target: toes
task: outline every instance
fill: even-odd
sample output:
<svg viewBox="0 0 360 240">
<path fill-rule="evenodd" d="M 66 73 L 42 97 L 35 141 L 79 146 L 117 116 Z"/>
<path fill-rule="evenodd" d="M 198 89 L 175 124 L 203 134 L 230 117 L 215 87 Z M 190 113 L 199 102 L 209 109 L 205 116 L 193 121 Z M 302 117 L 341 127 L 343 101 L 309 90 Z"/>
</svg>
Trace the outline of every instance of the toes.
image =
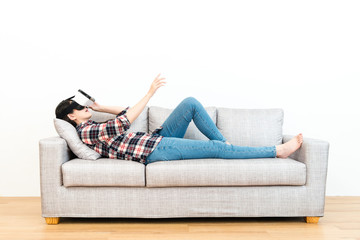
<svg viewBox="0 0 360 240">
<path fill-rule="evenodd" d="M 298 143 L 302 143 L 303 139 L 303 137 L 302 133 L 301 133 L 297 135 L 297 139 Z"/>
</svg>

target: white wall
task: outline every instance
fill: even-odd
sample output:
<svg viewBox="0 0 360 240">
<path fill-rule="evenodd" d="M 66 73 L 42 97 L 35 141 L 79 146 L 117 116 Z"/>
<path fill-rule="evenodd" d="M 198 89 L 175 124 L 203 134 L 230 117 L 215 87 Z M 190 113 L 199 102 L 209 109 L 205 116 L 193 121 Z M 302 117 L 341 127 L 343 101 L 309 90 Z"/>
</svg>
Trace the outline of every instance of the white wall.
<svg viewBox="0 0 360 240">
<path fill-rule="evenodd" d="M 219 1 L 61 1 L 0 1 L 0 33 L 1 127 L 0 196 L 40 196 L 38 141 L 42 138 L 57 135 L 53 126 L 54 110 L 57 104 L 80 88 L 94 95 L 100 104 L 132 106 L 145 95 L 156 75 L 160 73 L 167 78 L 167 85 L 159 89 L 148 105 L 155 105 L 174 108 L 184 97 L 194 96 L 206 106 L 216 106 L 246 108 L 283 108 L 285 112 L 284 133 L 289 134 L 303 133 L 305 137 L 323 139 L 331 142 L 327 186 L 327 195 L 360 195 L 360 188 L 354 187 L 354 183 L 359 182 L 360 155 L 358 151 L 360 127 L 359 96 L 356 83 L 360 78 L 360 1 L 354 1 Z"/>
</svg>

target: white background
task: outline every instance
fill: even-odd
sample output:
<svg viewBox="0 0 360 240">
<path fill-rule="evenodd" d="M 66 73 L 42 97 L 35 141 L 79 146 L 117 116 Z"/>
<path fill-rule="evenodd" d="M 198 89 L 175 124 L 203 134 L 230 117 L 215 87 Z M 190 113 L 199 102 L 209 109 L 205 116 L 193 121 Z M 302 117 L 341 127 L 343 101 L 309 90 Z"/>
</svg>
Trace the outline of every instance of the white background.
<svg viewBox="0 0 360 240">
<path fill-rule="evenodd" d="M 321 139 L 330 142 L 330 151 L 326 195 L 360 195 L 359 178 L 360 161 L 359 144 L 360 123 L 359 90 L 357 83 L 360 79 L 360 1 L 223 1 L 154 1 L 12 1 L 0 1 L 0 77 L 1 83 L 0 196 L 40 196 L 38 145 L 40 139 L 57 135 L 53 125 L 55 107 L 62 100 L 73 95 L 80 88 L 94 96 L 99 103 L 110 105 L 133 106 L 145 95 L 157 73 L 167 78 L 167 85 L 159 89 L 148 104 L 173 108 L 185 97 L 194 96 L 205 106 L 248 108 L 283 108 L 285 114 L 283 130 L 285 134 L 303 133 L 305 137 Z"/>
</svg>

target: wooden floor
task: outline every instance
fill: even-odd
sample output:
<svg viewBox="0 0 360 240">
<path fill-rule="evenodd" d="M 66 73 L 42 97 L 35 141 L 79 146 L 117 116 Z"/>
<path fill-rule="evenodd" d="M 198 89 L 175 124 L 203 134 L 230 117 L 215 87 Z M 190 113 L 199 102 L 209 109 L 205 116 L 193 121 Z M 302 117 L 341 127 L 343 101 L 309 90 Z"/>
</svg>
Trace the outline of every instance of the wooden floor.
<svg viewBox="0 0 360 240">
<path fill-rule="evenodd" d="M 77 240 L 84 239 L 110 240 L 117 239 L 154 239 L 158 240 L 167 239 L 175 240 L 180 239 L 203 239 L 208 240 L 241 239 L 278 239 L 344 239 L 348 240 L 355 239 L 360 240 L 360 197 L 326 197 L 325 216 L 321 218 L 318 224 L 306 224 L 302 218 L 190 218 L 168 219 L 138 219 L 120 218 L 116 219 L 94 218 L 61 218 L 59 225 L 47 225 L 45 219 L 41 217 L 41 205 L 39 197 L 27 198 L 20 197 L 16 198 L 0 197 L 0 240 L 9 240 L 16 239 L 23 240 L 32 239 L 37 240 L 44 239 L 48 240 L 55 239 Z"/>
</svg>

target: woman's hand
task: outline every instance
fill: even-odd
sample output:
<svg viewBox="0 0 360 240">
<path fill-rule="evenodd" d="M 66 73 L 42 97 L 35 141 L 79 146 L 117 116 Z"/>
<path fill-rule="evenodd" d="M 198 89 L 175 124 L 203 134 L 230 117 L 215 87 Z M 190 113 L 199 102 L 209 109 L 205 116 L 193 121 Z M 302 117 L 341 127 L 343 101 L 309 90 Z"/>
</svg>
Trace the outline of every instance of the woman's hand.
<svg viewBox="0 0 360 240">
<path fill-rule="evenodd" d="M 152 96 L 154 95 L 158 88 L 165 85 L 166 83 L 166 81 L 162 80 L 166 78 L 160 78 L 160 73 L 159 73 L 151 85 L 150 90 L 148 92 L 149 95 Z"/>
<path fill-rule="evenodd" d="M 89 106 L 92 110 L 97 111 L 101 111 L 102 107 L 101 105 L 96 102 L 93 103 L 93 104 Z"/>
</svg>

